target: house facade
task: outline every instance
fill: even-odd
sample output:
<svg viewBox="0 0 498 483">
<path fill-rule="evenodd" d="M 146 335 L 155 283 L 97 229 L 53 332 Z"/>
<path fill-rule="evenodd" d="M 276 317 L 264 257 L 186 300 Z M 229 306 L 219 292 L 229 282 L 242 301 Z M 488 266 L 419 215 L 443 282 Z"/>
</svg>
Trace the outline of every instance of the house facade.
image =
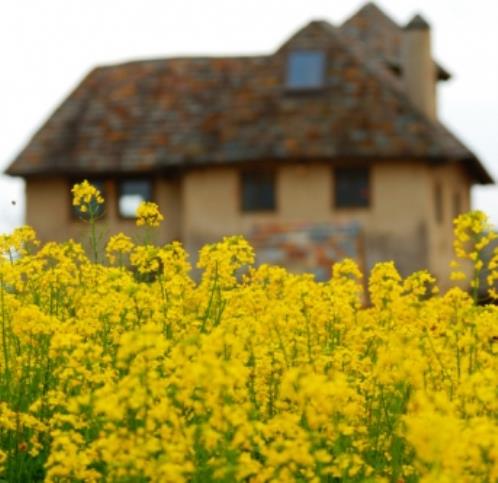
<svg viewBox="0 0 498 483">
<path fill-rule="evenodd" d="M 190 251 L 229 234 L 243 234 L 252 239 L 269 261 L 313 269 L 313 264 L 327 264 L 343 254 L 357 257 L 366 270 L 379 260 L 395 260 L 403 275 L 427 266 L 445 285 L 452 256 L 452 218 L 470 208 L 470 189 L 473 184 L 493 181 L 476 156 L 437 120 L 437 83 L 449 79 L 449 73 L 431 58 L 429 25 L 418 15 L 403 29 L 370 2 L 338 28 L 324 21 L 313 21 L 295 34 L 276 52 L 265 56 L 220 58 L 181 58 L 141 61 L 99 68 L 91 72 L 45 123 L 7 170 L 8 174 L 26 179 L 27 223 L 35 227 L 43 240 L 78 237 L 86 228 L 71 208 L 70 185 L 85 178 L 100 186 L 107 201 L 100 225 L 109 233 L 134 231 L 133 210 L 140 200 L 155 200 L 166 217 L 159 241 L 181 240 Z M 318 247 L 317 256 L 310 261 L 309 251 Z"/>
</svg>

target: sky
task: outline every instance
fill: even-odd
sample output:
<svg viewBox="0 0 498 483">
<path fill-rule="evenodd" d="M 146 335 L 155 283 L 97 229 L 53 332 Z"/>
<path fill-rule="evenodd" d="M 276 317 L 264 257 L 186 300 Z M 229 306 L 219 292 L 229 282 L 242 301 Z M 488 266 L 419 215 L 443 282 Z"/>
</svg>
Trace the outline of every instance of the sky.
<svg viewBox="0 0 498 483">
<path fill-rule="evenodd" d="M 358 0 L 28 0 L 0 0 L 0 52 L 2 63 L 0 78 L 0 171 L 3 171 L 54 110 L 93 67 L 137 59 L 195 55 L 226 55 L 271 53 L 298 29 L 313 19 L 324 19 L 339 25 L 366 2 Z M 377 0 L 377 5 L 399 23 L 404 24 L 416 13 L 421 13 L 432 25 L 433 52 L 436 59 L 453 74 L 453 79 L 439 86 L 439 117 L 480 159 L 492 175 L 498 181 L 498 28 L 498 0 Z M 24 222 L 24 186 L 22 180 L 0 175 L 0 234 Z M 473 207 L 487 212 L 498 226 L 498 186 L 473 187 Z"/>
</svg>

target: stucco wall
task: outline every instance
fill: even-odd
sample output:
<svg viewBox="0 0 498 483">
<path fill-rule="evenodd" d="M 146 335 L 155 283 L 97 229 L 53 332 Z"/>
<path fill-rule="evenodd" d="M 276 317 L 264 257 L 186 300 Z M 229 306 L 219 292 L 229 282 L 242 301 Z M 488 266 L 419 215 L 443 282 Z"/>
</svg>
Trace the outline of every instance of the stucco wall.
<svg viewBox="0 0 498 483">
<path fill-rule="evenodd" d="M 458 165 L 447 164 L 430 169 L 430 190 L 429 197 L 431 204 L 428 218 L 429 222 L 430 244 L 431 248 L 429 262 L 432 271 L 438 278 L 442 287 L 445 288 L 449 286 L 449 264 L 453 258 L 453 220 L 459 214 L 454 205 L 454 195 L 459 193 L 461 201 L 461 213 L 471 210 L 470 197 L 471 182 L 467 173 Z M 435 189 L 436 184 L 440 185 L 442 196 L 442 218 L 438 222 L 435 211 Z M 470 267 L 466 267 L 466 271 L 470 271 Z"/>
<path fill-rule="evenodd" d="M 181 179 L 176 177 L 170 178 L 158 177 L 155 182 L 155 198 L 161 211 L 165 217 L 165 221 L 161 225 L 161 242 L 167 242 L 174 240 L 181 240 L 182 218 L 182 204 L 181 187 L 182 183 Z"/>
<path fill-rule="evenodd" d="M 25 186 L 26 196 L 26 223 L 35 228 L 41 240 L 45 241 L 54 240 L 66 240 L 69 234 L 69 219 L 70 215 L 69 206 L 70 202 L 67 183 L 64 179 L 56 178 L 42 179 L 28 179 Z"/>
<path fill-rule="evenodd" d="M 88 230 L 88 225 L 72 216 L 71 207 L 70 181 L 64 178 L 33 178 L 26 181 L 26 222 L 37 230 L 39 238 L 43 241 L 55 240 L 61 241 L 73 238 L 79 241 L 86 241 Z M 153 192 L 162 212 L 166 214 L 167 219 L 157 234 L 157 243 L 163 243 L 180 238 L 181 207 L 180 184 L 179 179 L 157 178 L 153 180 Z M 115 233 L 122 232 L 134 237 L 137 233 L 134 219 L 125 219 L 118 215 L 118 205 L 117 183 L 110 179 L 105 181 L 105 214 L 98 222 L 98 231 L 103 241 Z"/>
<path fill-rule="evenodd" d="M 157 237 L 158 242 L 163 243 L 176 239 L 181 239 L 195 260 L 195 253 L 204 243 L 216 241 L 226 235 L 235 234 L 251 235 L 256 227 L 264 225 L 306 222 L 342 225 L 354 222 L 361 226 L 362 262 L 367 270 L 379 261 L 394 259 L 403 276 L 421 268 L 429 268 L 440 280 L 444 288 L 448 285 L 449 263 L 452 257 L 452 220 L 454 216 L 454 193 L 461 193 L 461 211 L 469 210 L 470 179 L 460 166 L 449 164 L 432 168 L 426 164 L 400 161 L 379 162 L 371 166 L 371 206 L 367 208 L 339 209 L 333 206 L 333 168 L 328 164 L 298 164 L 279 166 L 276 170 L 276 211 L 263 213 L 243 213 L 240 208 L 240 169 L 236 167 L 217 167 L 193 169 L 176 178 L 157 177 L 154 181 L 155 197 L 166 219 Z M 84 239 L 87 225 L 71 217 L 69 181 L 62 178 L 28 179 L 26 186 L 27 202 L 27 222 L 36 228 L 42 240 Z M 98 224 L 104 240 L 120 231 L 133 235 L 136 231 L 134 220 L 124 220 L 117 215 L 117 184 L 109 179 L 106 183 L 106 216 Z M 443 219 L 439 223 L 435 216 L 434 183 L 441 183 L 443 199 Z"/>
<path fill-rule="evenodd" d="M 378 261 L 394 258 L 403 274 L 426 267 L 429 261 L 427 216 L 429 208 L 429 170 L 425 164 L 400 162 L 377 163 L 371 167 L 371 207 L 358 209 L 338 209 L 333 207 L 333 170 L 330 165 L 324 164 L 280 166 L 277 172 L 277 210 L 272 213 L 242 213 L 239 208 L 239 171 L 235 168 L 222 168 L 200 169 L 188 172 L 183 181 L 184 217 L 182 238 L 190 250 L 194 251 L 205 242 L 212 242 L 227 234 L 250 234 L 255 225 L 272 222 L 284 223 L 303 221 L 309 221 L 341 224 L 354 221 L 362 226 L 365 239 L 365 263 L 368 268 Z"/>
</svg>

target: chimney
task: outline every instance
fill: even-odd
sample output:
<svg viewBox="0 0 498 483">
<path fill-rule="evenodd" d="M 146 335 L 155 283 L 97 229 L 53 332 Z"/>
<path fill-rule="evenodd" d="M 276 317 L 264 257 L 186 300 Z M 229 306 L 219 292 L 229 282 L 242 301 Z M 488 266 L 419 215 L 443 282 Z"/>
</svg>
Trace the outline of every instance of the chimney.
<svg viewBox="0 0 498 483">
<path fill-rule="evenodd" d="M 436 120 L 436 70 L 431 53 L 431 33 L 430 26 L 424 18 L 417 14 L 405 27 L 402 35 L 401 56 L 402 78 L 408 96 L 414 105 L 416 107 L 430 119 Z"/>
</svg>

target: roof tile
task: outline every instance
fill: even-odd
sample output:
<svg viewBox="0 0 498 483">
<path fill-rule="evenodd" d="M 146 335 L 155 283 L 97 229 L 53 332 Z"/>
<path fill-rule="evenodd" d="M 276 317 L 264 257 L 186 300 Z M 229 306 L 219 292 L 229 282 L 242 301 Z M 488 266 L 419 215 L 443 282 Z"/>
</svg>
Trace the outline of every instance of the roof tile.
<svg viewBox="0 0 498 483">
<path fill-rule="evenodd" d="M 479 181 L 488 183 L 491 179 L 474 155 L 441 125 L 430 121 L 410 104 L 397 79 L 383 64 L 369 60 L 369 46 L 324 21 L 313 22 L 298 32 L 275 53 L 267 56 L 219 58 L 180 58 L 142 61 L 98 68 L 92 71 L 40 129 L 8 169 L 8 174 L 26 176 L 50 173 L 106 173 L 151 170 L 159 171 L 193 165 L 273 160 L 358 157 L 366 159 L 384 157 L 400 159 L 413 158 L 465 161 Z M 326 80 L 324 87 L 313 92 L 290 91 L 285 86 L 284 77 L 288 53 L 295 48 L 324 49 L 327 57 Z"/>
</svg>

